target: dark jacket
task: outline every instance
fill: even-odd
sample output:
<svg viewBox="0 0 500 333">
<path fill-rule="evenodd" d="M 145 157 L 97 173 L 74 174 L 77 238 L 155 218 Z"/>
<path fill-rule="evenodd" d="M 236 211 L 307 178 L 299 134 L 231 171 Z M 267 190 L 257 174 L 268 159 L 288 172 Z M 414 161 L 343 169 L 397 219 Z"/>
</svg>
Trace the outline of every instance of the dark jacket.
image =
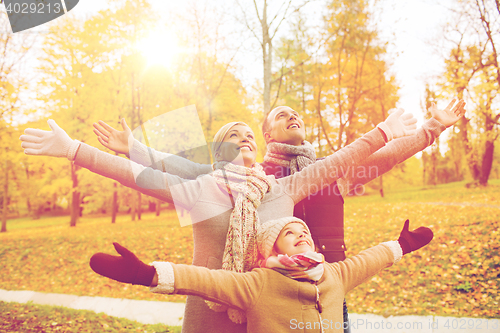
<svg viewBox="0 0 500 333">
<path fill-rule="evenodd" d="M 346 248 L 344 240 L 344 201 L 336 182 L 311 195 L 294 206 L 294 216 L 305 221 L 310 229 L 315 244 L 324 256 L 326 261 L 331 263 L 343 260 L 346 258 L 345 254 Z M 266 162 L 261 163 L 267 175 L 274 175 L 277 179 L 291 175 L 289 168 Z"/>
</svg>

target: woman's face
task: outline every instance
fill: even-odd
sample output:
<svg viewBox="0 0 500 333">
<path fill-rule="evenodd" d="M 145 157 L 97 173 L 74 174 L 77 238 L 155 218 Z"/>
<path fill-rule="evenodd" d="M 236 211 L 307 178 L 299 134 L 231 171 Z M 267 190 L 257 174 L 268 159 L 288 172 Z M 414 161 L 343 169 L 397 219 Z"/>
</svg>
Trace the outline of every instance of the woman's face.
<svg viewBox="0 0 500 333">
<path fill-rule="evenodd" d="M 255 136 L 252 130 L 247 126 L 238 124 L 234 126 L 228 131 L 223 140 L 223 143 L 230 143 L 228 144 L 222 144 L 217 154 L 219 155 L 220 160 L 230 161 L 235 164 L 242 165 L 248 167 L 252 167 L 256 160 L 257 152 L 257 145 L 255 141 Z"/>
</svg>

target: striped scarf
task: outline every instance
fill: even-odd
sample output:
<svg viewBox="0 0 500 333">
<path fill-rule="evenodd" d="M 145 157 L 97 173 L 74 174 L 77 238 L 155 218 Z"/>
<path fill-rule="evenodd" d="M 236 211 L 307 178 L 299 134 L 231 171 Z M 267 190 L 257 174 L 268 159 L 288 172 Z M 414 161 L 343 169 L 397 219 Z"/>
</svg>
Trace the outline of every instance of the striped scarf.
<svg viewBox="0 0 500 333">
<path fill-rule="evenodd" d="M 273 142 L 267 144 L 267 151 L 264 157 L 264 162 L 275 164 L 280 166 L 289 167 L 292 174 L 303 169 L 316 161 L 316 154 L 312 145 L 304 140 L 301 146 L 295 146 L 283 143 Z"/>
<path fill-rule="evenodd" d="M 265 194 L 271 190 L 271 184 L 265 174 L 261 165 L 257 163 L 253 168 L 248 168 L 230 163 L 224 163 L 221 167 L 212 173 L 219 187 L 230 195 L 232 200 L 235 196 L 234 208 L 231 214 L 223 257 L 222 269 L 237 272 L 244 272 L 249 271 L 256 266 L 256 262 L 258 255 L 258 250 L 256 244 L 256 236 L 259 219 L 257 210 Z M 228 313 L 231 319 L 236 322 L 243 322 L 244 315 L 240 315 L 234 314 L 235 309 L 229 309 Z M 215 311 L 225 311 L 227 307 L 210 301 L 206 301 L 210 308 Z"/>
<path fill-rule="evenodd" d="M 296 280 L 319 281 L 324 272 L 324 256 L 316 252 L 308 251 L 304 253 L 293 255 L 290 257 L 286 255 L 271 256 L 261 263 L 261 267 L 270 268 L 288 277 Z"/>
</svg>

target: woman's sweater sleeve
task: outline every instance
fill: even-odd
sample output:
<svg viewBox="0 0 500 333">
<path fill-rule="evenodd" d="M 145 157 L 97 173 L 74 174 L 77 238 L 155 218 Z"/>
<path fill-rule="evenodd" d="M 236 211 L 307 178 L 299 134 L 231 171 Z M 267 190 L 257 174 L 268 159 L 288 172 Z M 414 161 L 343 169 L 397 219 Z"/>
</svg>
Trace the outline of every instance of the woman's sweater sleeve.
<svg viewBox="0 0 500 333">
<path fill-rule="evenodd" d="M 139 142 L 135 138 L 129 152 L 129 156 L 131 160 L 146 167 L 150 167 L 170 174 L 178 176 L 184 179 L 195 179 L 199 176 L 211 173 L 213 171 L 211 164 L 202 164 L 194 162 L 182 157 L 172 154 L 160 152 Z M 208 153 L 208 148 L 206 151 L 201 147 L 199 155 L 204 155 L 204 153 Z"/>
<path fill-rule="evenodd" d="M 447 128 L 435 119 L 432 118 L 425 122 L 415 135 L 408 136 L 392 140 L 384 147 L 374 153 L 356 167 L 352 169 L 341 178 L 337 182 L 341 195 L 344 196 L 357 186 L 365 184 L 389 171 L 396 165 L 404 161 L 432 144 L 435 139 Z"/>
<path fill-rule="evenodd" d="M 357 255 L 346 259 L 346 260 L 330 264 L 334 269 L 339 271 L 339 274 L 343 283 L 345 293 L 353 289 L 360 284 L 368 280 L 382 270 L 393 265 L 400 260 L 403 254 L 400 246 L 397 241 L 392 241 L 377 245 L 361 252 Z"/>
<path fill-rule="evenodd" d="M 197 200 L 201 192 L 201 185 L 202 179 L 193 180 L 189 181 L 176 176 L 146 167 L 121 157 L 109 154 L 81 142 L 74 163 L 93 172 L 108 178 L 113 179 L 128 187 L 150 196 L 169 202 L 175 202 L 176 205 L 180 205 L 186 209 L 190 210 Z"/>
<path fill-rule="evenodd" d="M 293 199 L 295 204 L 299 202 L 309 195 L 317 192 L 353 170 L 355 166 L 360 164 L 371 155 L 385 145 L 385 140 L 380 130 L 377 128 L 369 132 L 349 145 L 329 156 L 310 165 L 299 172 L 287 177 L 281 178 L 277 180 L 283 186 L 286 193 Z"/>
<path fill-rule="evenodd" d="M 261 293 L 263 286 L 264 276 L 264 270 L 260 269 L 245 273 L 238 273 L 222 270 L 211 270 L 207 268 L 198 266 L 178 264 L 174 264 L 166 262 L 153 262 L 152 264 L 156 269 L 158 276 L 158 286 L 149 289 L 154 293 L 193 295 L 199 296 L 205 299 L 224 304 L 244 310 L 249 308 L 255 304 Z"/>
</svg>

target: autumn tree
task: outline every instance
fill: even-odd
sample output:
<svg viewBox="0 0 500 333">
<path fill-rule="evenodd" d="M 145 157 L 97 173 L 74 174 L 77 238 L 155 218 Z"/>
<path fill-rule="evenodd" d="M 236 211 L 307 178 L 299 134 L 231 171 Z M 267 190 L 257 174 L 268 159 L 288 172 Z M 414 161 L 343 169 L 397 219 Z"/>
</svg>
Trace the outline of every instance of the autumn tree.
<svg viewBox="0 0 500 333">
<path fill-rule="evenodd" d="M 110 111 L 111 100 L 106 88 L 111 83 L 106 71 L 110 59 L 109 54 L 105 52 L 108 46 L 105 39 L 98 38 L 104 27 L 95 29 L 82 19 L 65 16 L 50 26 L 51 31 L 45 39 L 43 47 L 44 53 L 40 66 L 44 76 L 39 89 L 48 91 L 42 98 L 46 107 L 46 114 L 54 118 L 67 131 L 68 135 L 81 141 L 91 143 L 95 138 L 91 130 L 92 124 L 99 115 Z M 79 167 L 67 161 L 66 166 L 69 170 L 71 189 L 70 209 L 71 213 L 70 226 L 75 226 L 81 213 L 81 205 L 84 198 L 79 185 Z"/>
<path fill-rule="evenodd" d="M 2 139 L 0 146 L 0 154 L 2 161 L 0 167 L 3 181 L 2 194 L 3 199 L 2 204 L 3 210 L 1 232 L 6 232 L 6 227 L 9 197 L 10 197 L 9 190 L 10 175 L 16 171 L 16 166 L 13 162 L 14 157 L 17 153 L 14 147 L 12 138 L 18 133 L 13 125 L 13 119 L 15 115 L 21 114 L 24 110 L 23 106 L 28 98 L 25 94 L 32 77 L 24 68 L 29 53 L 32 49 L 35 42 L 38 36 L 35 34 L 25 34 L 21 33 L 17 34 L 10 33 L 10 25 L 6 12 L 1 12 L 0 17 L 0 52 L 0 135 Z"/>
<path fill-rule="evenodd" d="M 263 97 L 264 114 L 271 110 L 271 93 L 273 82 L 272 76 L 273 68 L 273 54 L 275 51 L 273 45 L 275 39 L 280 29 L 285 25 L 288 18 L 293 16 L 294 13 L 300 12 L 302 8 L 310 2 L 309 0 L 296 1 L 288 0 L 273 1 L 263 0 L 254 0 L 247 2 L 236 0 L 236 2 L 241 11 L 241 16 L 246 28 L 257 41 L 261 49 L 263 69 L 263 89 L 262 93 Z"/>
<path fill-rule="evenodd" d="M 492 166 L 494 154 L 494 144 L 499 135 L 500 115 L 498 95 L 497 93 L 500 87 L 499 51 L 500 47 L 500 13 L 498 1 L 488 0 L 462 0 L 457 2 L 459 8 L 454 13 L 455 24 L 446 26 L 445 37 L 449 44 L 449 52 L 445 62 L 446 68 L 442 86 L 444 91 L 456 95 L 460 98 L 465 97 L 469 100 L 468 105 L 468 114 L 461 119 L 454 134 L 463 145 L 467 158 L 470 173 L 474 181 L 480 185 L 487 185 Z"/>
</svg>

